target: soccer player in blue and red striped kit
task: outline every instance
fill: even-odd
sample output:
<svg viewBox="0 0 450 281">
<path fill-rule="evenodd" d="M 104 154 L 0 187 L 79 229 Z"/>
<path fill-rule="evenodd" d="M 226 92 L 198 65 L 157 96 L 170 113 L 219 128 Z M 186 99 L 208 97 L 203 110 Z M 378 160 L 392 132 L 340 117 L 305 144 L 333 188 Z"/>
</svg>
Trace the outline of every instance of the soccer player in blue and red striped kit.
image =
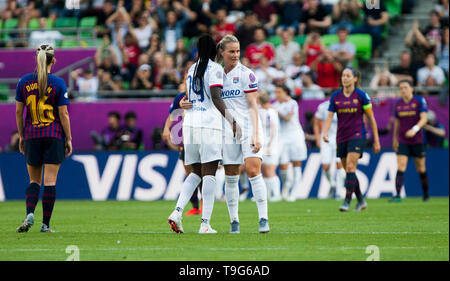
<svg viewBox="0 0 450 281">
<path fill-rule="evenodd" d="M 390 202 L 401 202 L 400 192 L 404 183 L 404 173 L 406 169 L 409 157 L 413 157 L 417 172 L 419 173 L 423 191 L 423 200 L 427 201 L 429 197 L 428 192 L 428 178 L 425 165 L 425 148 L 422 128 L 427 122 L 427 105 L 424 98 L 414 94 L 414 89 L 412 83 L 406 79 L 399 82 L 401 97 L 395 104 L 395 119 L 393 137 L 393 147 L 397 154 L 396 194 L 396 195 Z"/>
<path fill-rule="evenodd" d="M 50 221 L 56 197 L 56 181 L 61 162 L 72 153 L 70 122 L 67 106 L 69 102 L 67 90 L 64 80 L 49 73 L 55 61 L 53 47 L 46 45 L 41 45 L 37 50 L 37 67 L 35 72 L 23 76 L 17 85 L 16 96 L 16 119 L 19 136 L 19 151 L 25 155 L 30 182 L 26 192 L 26 217 L 22 224 L 17 228 L 16 232 L 27 232 L 34 223 L 34 211 L 39 199 L 40 188 L 43 177 L 44 187 L 42 200 L 43 214 L 43 222 L 40 232 L 54 232 L 50 227 Z M 23 115 L 25 106 L 27 108 L 25 121 Z"/>
<path fill-rule="evenodd" d="M 354 192 L 358 201 L 355 211 L 363 210 L 367 208 L 367 204 L 364 199 L 360 189 L 359 182 L 355 173 L 358 161 L 362 157 L 366 141 L 366 131 L 363 118 L 365 113 L 372 130 L 374 139 L 373 146 L 374 153 L 377 154 L 380 150 L 380 145 L 377 126 L 372 109 L 372 105 L 369 95 L 359 88 L 359 83 L 361 79 L 360 73 L 352 68 L 345 68 L 341 75 L 341 82 L 342 88 L 334 92 L 331 96 L 328 115 L 324 125 L 323 140 L 328 143 L 328 132 L 331 125 L 334 113 L 337 113 L 338 120 L 338 124 L 336 140 L 337 144 L 337 157 L 340 157 L 346 173 L 345 188 L 346 186 L 346 195 L 344 203 L 339 208 L 340 211 L 348 211 L 350 207 L 351 198 Z"/>
</svg>

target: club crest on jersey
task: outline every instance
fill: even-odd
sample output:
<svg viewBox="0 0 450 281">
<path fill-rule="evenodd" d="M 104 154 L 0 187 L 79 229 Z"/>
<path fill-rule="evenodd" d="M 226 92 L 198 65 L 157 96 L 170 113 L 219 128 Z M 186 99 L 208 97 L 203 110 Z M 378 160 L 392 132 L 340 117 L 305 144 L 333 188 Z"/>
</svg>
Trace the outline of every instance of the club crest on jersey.
<svg viewBox="0 0 450 281">
<path fill-rule="evenodd" d="M 414 104 L 413 102 L 412 107 L 415 108 L 416 106 L 415 102 Z"/>
<path fill-rule="evenodd" d="M 250 73 L 249 76 L 249 78 L 252 83 L 256 81 L 256 78 L 254 74 L 252 73 Z"/>
<path fill-rule="evenodd" d="M 358 99 L 354 99 L 353 102 L 354 104 L 358 104 Z"/>
<path fill-rule="evenodd" d="M 239 77 L 233 77 L 233 83 L 236 84 L 239 82 Z"/>
</svg>

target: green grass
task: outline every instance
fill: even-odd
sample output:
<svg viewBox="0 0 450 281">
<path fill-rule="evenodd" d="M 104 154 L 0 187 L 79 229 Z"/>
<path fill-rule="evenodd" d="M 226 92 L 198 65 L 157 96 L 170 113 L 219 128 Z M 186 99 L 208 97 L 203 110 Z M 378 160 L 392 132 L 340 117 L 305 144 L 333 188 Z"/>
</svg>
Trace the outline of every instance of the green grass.
<svg viewBox="0 0 450 281">
<path fill-rule="evenodd" d="M 258 234 L 256 203 L 249 201 L 240 204 L 241 234 L 228 234 L 229 224 L 227 208 L 225 202 L 216 202 L 211 224 L 219 233 L 215 235 L 197 235 L 200 222 L 200 216 L 185 216 L 183 220 L 185 234 L 171 233 L 166 219 L 176 203 L 172 201 L 139 202 L 135 201 L 120 202 L 116 201 L 97 202 L 85 201 L 57 201 L 55 207 L 51 224 L 56 233 L 39 233 L 42 215 L 41 204 L 38 204 L 35 215 L 35 224 L 28 233 L 15 233 L 16 228 L 24 218 L 25 203 L 21 201 L 9 201 L 0 203 L 0 260 L 67 260 L 66 248 L 70 245 L 76 245 L 80 250 L 80 260 L 240 260 L 367 260 L 366 248 L 370 245 L 377 245 L 381 260 L 449 260 L 449 198 L 433 198 L 425 204 L 418 198 L 409 198 L 400 203 L 388 203 L 386 199 L 368 200 L 369 209 L 358 213 L 353 212 L 343 213 L 338 212 L 339 202 L 332 200 L 305 200 L 294 202 L 269 203 L 269 218 L 271 234 Z"/>
</svg>

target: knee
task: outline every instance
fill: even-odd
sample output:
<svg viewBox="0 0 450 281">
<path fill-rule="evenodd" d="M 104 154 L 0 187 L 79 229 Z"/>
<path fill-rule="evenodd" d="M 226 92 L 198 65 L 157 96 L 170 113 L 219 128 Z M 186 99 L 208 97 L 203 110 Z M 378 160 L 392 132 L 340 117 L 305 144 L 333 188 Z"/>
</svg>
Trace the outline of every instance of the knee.
<svg viewBox="0 0 450 281">
<path fill-rule="evenodd" d="M 322 167 L 323 170 L 327 172 L 330 170 L 330 165 L 328 164 L 323 164 Z"/>
<path fill-rule="evenodd" d="M 247 168 L 246 167 L 247 174 L 249 178 L 252 178 L 259 175 L 261 173 L 260 169 L 257 168 L 259 167 L 252 166 Z"/>
</svg>

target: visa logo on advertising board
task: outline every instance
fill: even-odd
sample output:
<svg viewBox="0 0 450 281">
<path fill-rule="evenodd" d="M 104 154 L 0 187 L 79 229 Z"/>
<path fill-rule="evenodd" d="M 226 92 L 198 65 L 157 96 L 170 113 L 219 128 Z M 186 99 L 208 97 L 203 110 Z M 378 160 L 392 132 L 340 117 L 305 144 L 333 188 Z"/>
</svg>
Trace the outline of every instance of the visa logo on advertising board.
<svg viewBox="0 0 450 281">
<path fill-rule="evenodd" d="M 169 152 L 133 153 L 116 153 L 100 152 L 84 154 L 78 153 L 73 155 L 62 164 L 57 183 L 57 196 L 61 199 L 91 199 L 95 201 L 114 200 L 176 200 L 180 192 L 185 176 L 183 164 L 178 158 L 178 152 Z M 397 170 L 396 156 L 394 152 L 384 152 L 376 156 L 366 151 L 359 162 L 357 173 L 361 189 L 367 198 L 378 198 L 382 196 L 391 196 L 395 191 L 395 178 Z M 12 199 L 24 199 L 25 190 L 28 185 L 28 179 L 24 156 L 17 153 L 12 154 L 0 154 L 0 201 Z M 307 160 L 303 165 L 303 176 L 300 184 L 295 190 L 294 195 L 297 199 L 316 198 L 322 199 L 327 198 L 330 187 L 328 181 L 321 172 L 320 154 L 316 151 L 309 154 Z M 448 196 L 448 150 L 433 150 L 427 152 L 427 163 L 432 196 Z M 411 162 L 405 175 L 406 193 L 404 188 L 401 196 L 421 196 L 420 180 Z"/>
</svg>

